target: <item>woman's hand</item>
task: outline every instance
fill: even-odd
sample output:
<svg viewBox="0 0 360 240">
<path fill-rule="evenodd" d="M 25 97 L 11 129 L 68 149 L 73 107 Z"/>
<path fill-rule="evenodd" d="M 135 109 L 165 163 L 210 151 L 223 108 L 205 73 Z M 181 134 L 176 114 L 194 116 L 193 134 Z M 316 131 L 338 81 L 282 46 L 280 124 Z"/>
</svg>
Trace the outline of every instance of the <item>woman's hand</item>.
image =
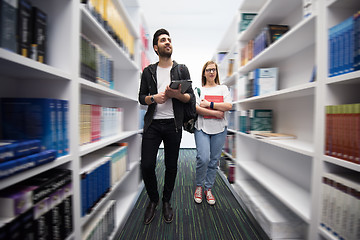
<svg viewBox="0 0 360 240">
<path fill-rule="evenodd" d="M 210 102 L 205 99 L 202 99 L 200 103 L 200 107 L 206 108 L 210 108 Z"/>
</svg>

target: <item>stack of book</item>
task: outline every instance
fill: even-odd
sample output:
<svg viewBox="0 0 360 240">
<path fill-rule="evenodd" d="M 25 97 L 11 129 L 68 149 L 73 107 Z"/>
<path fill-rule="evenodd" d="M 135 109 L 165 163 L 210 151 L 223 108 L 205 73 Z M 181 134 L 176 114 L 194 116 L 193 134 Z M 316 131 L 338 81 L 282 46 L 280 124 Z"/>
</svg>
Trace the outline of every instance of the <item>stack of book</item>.
<svg viewBox="0 0 360 240">
<path fill-rule="evenodd" d="M 57 154 L 55 150 L 41 150 L 41 142 L 38 140 L 0 140 L 0 179 L 5 178 L 24 171 L 47 163 L 55 160 Z"/>
<path fill-rule="evenodd" d="M 31 58 L 42 63 L 46 63 L 47 21 L 47 14 L 37 7 L 32 6 L 32 1 L 26 0 L 19 0 L 15 1 L 0 1 L 0 47 L 22 55 L 22 56 Z"/>
<path fill-rule="evenodd" d="M 12 186 L 0 191 L 0 239 L 65 239 L 73 232 L 72 215 L 72 194 L 71 171 L 64 169 L 52 169 Z"/>
<path fill-rule="evenodd" d="M 64 100 L 43 98 L 2 98 L 1 103 L 2 129 L 3 139 L 22 140 L 33 139 L 40 140 L 41 146 L 41 150 L 54 150 L 57 152 L 57 156 L 62 156 L 68 154 L 69 149 L 68 142 L 68 131 L 67 127 L 68 119 L 68 101 Z"/>
</svg>

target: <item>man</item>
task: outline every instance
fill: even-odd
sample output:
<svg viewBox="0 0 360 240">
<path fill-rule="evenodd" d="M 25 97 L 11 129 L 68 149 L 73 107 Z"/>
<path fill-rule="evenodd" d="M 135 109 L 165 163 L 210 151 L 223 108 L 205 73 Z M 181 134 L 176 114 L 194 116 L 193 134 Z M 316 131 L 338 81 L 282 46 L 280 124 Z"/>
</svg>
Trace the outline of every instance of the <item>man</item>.
<svg viewBox="0 0 360 240">
<path fill-rule="evenodd" d="M 163 207 L 163 216 L 166 223 L 171 223 L 173 219 L 174 215 L 170 202 L 171 195 L 173 190 L 177 173 L 177 164 L 180 145 L 182 134 L 182 128 L 184 113 L 184 105 L 189 101 L 191 97 L 195 97 L 191 86 L 185 93 L 181 93 L 181 86 L 177 89 L 171 89 L 169 86 L 171 80 L 180 80 L 177 62 L 171 60 L 172 50 L 172 45 L 170 35 L 168 31 L 164 29 L 159 29 L 154 33 L 153 40 L 153 49 L 159 57 L 159 61 L 145 68 L 142 75 L 139 93 L 139 102 L 143 105 L 149 105 L 144 118 L 141 159 L 141 169 L 144 182 L 150 201 L 146 209 L 144 217 L 144 224 L 148 224 L 153 220 L 159 200 L 159 196 L 155 171 L 158 148 L 163 140 L 164 145 L 165 163 L 165 179 L 162 199 Z M 188 69 L 184 65 L 180 72 L 183 77 L 190 79 Z"/>
</svg>

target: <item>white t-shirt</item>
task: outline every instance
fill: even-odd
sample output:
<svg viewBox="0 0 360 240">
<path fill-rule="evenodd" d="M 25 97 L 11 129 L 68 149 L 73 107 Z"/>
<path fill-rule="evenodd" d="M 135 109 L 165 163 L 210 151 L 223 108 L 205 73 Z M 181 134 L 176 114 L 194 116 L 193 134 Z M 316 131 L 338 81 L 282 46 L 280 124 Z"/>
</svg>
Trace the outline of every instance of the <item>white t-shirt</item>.
<svg viewBox="0 0 360 240">
<path fill-rule="evenodd" d="M 170 97 L 165 103 L 156 105 L 156 109 L 154 115 L 154 119 L 165 119 L 174 118 L 173 107 L 172 100 Z M 166 86 L 170 84 L 170 73 L 171 67 L 165 68 L 164 68 L 157 66 L 157 85 L 158 93 L 163 92 L 165 91 L 166 87 Z"/>
<path fill-rule="evenodd" d="M 206 133 L 209 134 L 216 134 L 224 131 L 228 123 L 227 118 L 227 112 L 226 112 L 223 119 L 212 119 L 204 118 L 204 116 L 198 114 L 198 118 L 195 124 L 195 128 L 198 130 L 202 130 Z M 201 100 L 204 99 L 205 95 L 219 96 L 223 96 L 223 98 L 224 102 L 231 103 L 232 101 L 230 93 L 227 86 L 225 85 L 216 85 L 218 86 L 208 88 L 202 87 L 200 88 L 201 92 L 200 98 L 196 89 L 194 91 L 195 97 L 196 95 L 196 101 L 197 105 L 200 105 Z"/>
</svg>

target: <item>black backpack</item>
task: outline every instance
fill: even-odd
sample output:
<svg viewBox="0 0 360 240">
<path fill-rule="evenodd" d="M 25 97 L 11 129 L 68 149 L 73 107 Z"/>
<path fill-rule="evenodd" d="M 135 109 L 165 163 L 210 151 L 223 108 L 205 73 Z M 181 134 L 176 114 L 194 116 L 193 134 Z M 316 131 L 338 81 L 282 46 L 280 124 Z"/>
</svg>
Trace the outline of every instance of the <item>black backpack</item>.
<svg viewBox="0 0 360 240">
<path fill-rule="evenodd" d="M 195 123 L 197 119 L 198 115 L 196 112 L 196 100 L 195 96 L 193 97 L 191 97 L 190 101 L 184 105 L 184 117 L 183 126 L 184 130 L 190 132 L 190 133 L 194 133 L 195 129 Z M 200 97 L 200 89 L 198 88 L 196 88 L 198 94 Z"/>
<path fill-rule="evenodd" d="M 194 133 L 195 129 L 195 123 L 197 119 L 196 106 L 196 99 L 194 95 L 192 97 L 190 94 L 190 101 L 184 104 L 184 113 L 183 126 L 184 130 L 190 132 L 190 133 Z M 183 64 L 179 64 L 177 68 L 179 77 L 179 80 L 189 79 L 190 77 L 189 75 L 186 79 L 186 77 L 182 70 L 184 66 Z M 200 97 L 200 90 L 198 87 L 197 90 Z"/>
</svg>

